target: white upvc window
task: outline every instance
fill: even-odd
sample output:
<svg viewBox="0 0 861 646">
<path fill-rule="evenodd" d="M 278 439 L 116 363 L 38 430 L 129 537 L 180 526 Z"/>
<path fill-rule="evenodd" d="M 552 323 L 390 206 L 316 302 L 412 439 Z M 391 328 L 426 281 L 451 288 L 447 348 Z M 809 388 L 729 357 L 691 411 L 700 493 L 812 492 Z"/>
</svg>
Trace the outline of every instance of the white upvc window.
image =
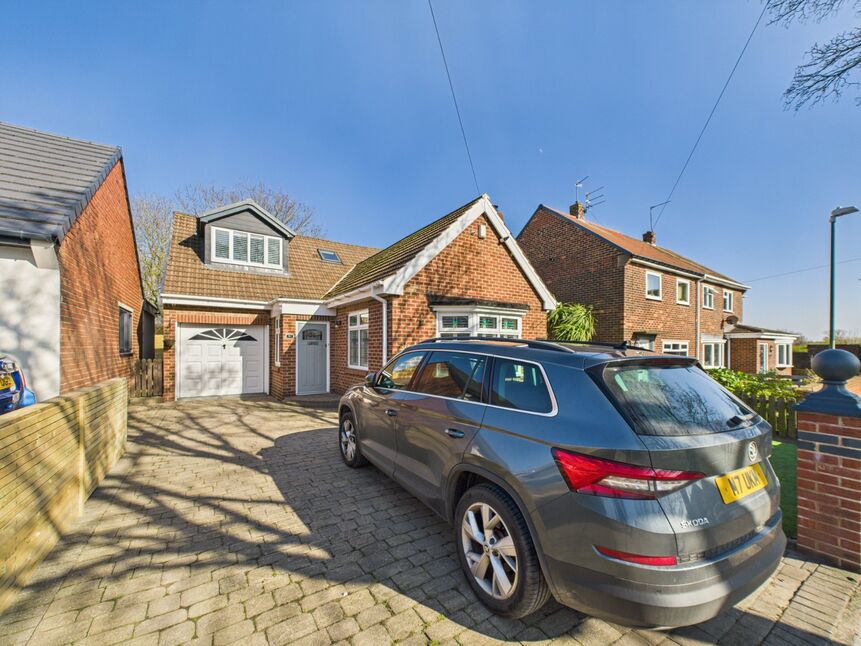
<svg viewBox="0 0 861 646">
<path fill-rule="evenodd" d="M 723 291 L 723 310 L 727 312 L 733 312 L 733 303 L 734 297 L 733 292 L 725 289 Z"/>
<path fill-rule="evenodd" d="M 348 318 L 348 368 L 368 370 L 368 350 L 369 344 L 368 340 L 369 314 L 367 309 L 349 313 Z"/>
<path fill-rule="evenodd" d="M 682 278 L 676 278 L 676 304 L 690 305 L 690 281 Z"/>
<path fill-rule="evenodd" d="M 645 295 L 647 299 L 656 300 L 662 300 L 662 275 L 659 273 L 651 271 L 646 271 L 645 276 Z"/>
<path fill-rule="evenodd" d="M 724 344 L 716 342 L 703 342 L 702 366 L 706 368 L 719 368 L 723 367 L 723 346 Z"/>
<path fill-rule="evenodd" d="M 784 368 L 792 366 L 792 347 L 791 343 L 781 342 L 777 342 L 776 347 L 777 357 L 776 368 Z"/>
<path fill-rule="evenodd" d="M 664 340 L 662 343 L 662 350 L 663 354 L 683 356 L 689 356 L 689 341 L 671 340 Z"/>
<path fill-rule="evenodd" d="M 508 312 L 501 310 L 479 308 L 470 310 L 460 307 L 451 309 L 445 308 L 437 309 L 437 336 L 442 337 L 467 337 L 471 336 L 486 337 L 521 338 L 522 326 L 522 312 Z"/>
<path fill-rule="evenodd" d="M 708 309 L 714 309 L 714 305 L 715 289 L 712 287 L 704 284 L 702 294 L 702 304 L 703 308 Z"/>
<path fill-rule="evenodd" d="M 283 240 L 278 237 L 225 229 L 212 226 L 211 231 L 211 256 L 214 261 L 235 264 L 279 269 L 283 268 L 282 255 Z"/>
<path fill-rule="evenodd" d="M 274 320 L 274 364 L 277 368 L 281 366 L 281 324 L 280 317 L 276 317 Z"/>
</svg>

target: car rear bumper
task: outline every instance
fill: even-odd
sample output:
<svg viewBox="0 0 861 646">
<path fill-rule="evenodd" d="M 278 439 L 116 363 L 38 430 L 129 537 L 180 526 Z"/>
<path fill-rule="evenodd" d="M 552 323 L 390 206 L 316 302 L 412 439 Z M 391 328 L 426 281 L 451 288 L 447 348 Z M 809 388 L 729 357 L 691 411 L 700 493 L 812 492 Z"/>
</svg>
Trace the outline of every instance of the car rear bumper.
<svg viewBox="0 0 861 646">
<path fill-rule="evenodd" d="M 558 601 L 586 613 L 626 625 L 656 627 L 673 627 L 695 624 L 712 618 L 749 595 L 767 580 L 777 568 L 786 546 L 786 539 L 781 526 L 781 514 L 777 513 L 772 521 L 747 542 L 717 558 L 670 567 L 630 566 L 631 578 L 623 578 L 580 566 L 548 558 L 546 563 L 552 589 Z M 644 569 L 648 570 L 648 577 L 637 577 Z M 636 579 L 649 578 L 649 583 Z"/>
</svg>

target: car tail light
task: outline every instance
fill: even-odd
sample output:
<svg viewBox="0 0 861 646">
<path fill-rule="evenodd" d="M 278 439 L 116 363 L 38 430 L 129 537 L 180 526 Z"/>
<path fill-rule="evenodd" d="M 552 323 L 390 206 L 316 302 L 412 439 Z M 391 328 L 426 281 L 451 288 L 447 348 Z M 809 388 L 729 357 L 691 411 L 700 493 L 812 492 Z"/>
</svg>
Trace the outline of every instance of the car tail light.
<svg viewBox="0 0 861 646">
<path fill-rule="evenodd" d="M 609 497 L 643 499 L 656 499 L 659 495 L 675 491 L 698 479 L 703 478 L 704 474 L 697 472 L 675 471 L 656 469 L 607 460 L 554 448 L 552 452 L 557 464 L 570 489 L 579 493 Z"/>
<path fill-rule="evenodd" d="M 603 555 L 612 558 L 623 561 L 645 565 L 666 566 L 678 565 L 676 556 L 651 556 L 634 554 L 615 550 L 599 546 L 595 546 L 596 550 Z"/>
</svg>

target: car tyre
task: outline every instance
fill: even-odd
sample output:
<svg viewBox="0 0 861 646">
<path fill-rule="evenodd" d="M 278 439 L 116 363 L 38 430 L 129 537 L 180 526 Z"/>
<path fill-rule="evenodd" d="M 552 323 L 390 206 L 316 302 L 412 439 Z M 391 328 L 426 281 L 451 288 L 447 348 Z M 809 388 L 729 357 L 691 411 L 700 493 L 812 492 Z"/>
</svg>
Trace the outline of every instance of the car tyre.
<svg viewBox="0 0 861 646">
<path fill-rule="evenodd" d="M 352 468 L 357 468 L 367 465 L 367 460 L 361 453 L 359 445 L 356 424 L 352 412 L 346 412 L 340 418 L 338 438 L 339 449 L 342 459 L 346 465 Z"/>
<path fill-rule="evenodd" d="M 546 604 L 551 594 L 541 568 L 526 520 L 513 500 L 498 486 L 491 484 L 479 484 L 467 490 L 458 502 L 455 513 L 455 539 L 460 564 L 469 583 L 479 600 L 497 615 L 510 618 L 522 618 L 534 613 Z"/>
</svg>

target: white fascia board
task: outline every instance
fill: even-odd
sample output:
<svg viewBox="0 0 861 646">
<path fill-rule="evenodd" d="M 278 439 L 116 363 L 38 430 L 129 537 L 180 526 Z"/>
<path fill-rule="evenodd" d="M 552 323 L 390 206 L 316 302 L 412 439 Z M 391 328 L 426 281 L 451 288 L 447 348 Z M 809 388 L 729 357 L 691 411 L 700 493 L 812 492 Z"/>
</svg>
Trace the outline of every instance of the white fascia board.
<svg viewBox="0 0 861 646">
<path fill-rule="evenodd" d="M 509 308 L 493 306 L 471 305 L 432 305 L 431 310 L 435 312 L 441 312 L 447 314 L 472 313 L 504 315 L 520 315 L 528 313 L 528 309 L 520 308 Z"/>
<path fill-rule="evenodd" d="M 372 294 L 383 295 L 393 294 L 383 290 L 374 288 L 380 286 L 382 282 L 378 281 L 375 283 L 358 288 L 335 297 L 325 302 L 325 305 L 329 308 L 335 308 L 355 302 L 372 298 Z"/>
<path fill-rule="evenodd" d="M 714 276 L 709 274 L 705 274 L 703 279 L 708 282 L 715 283 L 720 285 L 735 288 L 744 291 L 750 289 L 750 287 L 741 283 L 724 278 Z"/>
<path fill-rule="evenodd" d="M 768 340 L 792 342 L 799 337 L 797 335 L 785 334 L 763 333 L 755 333 L 751 332 L 739 333 L 734 333 L 730 332 L 725 334 L 726 338 L 731 339 L 753 339 Z"/>
<path fill-rule="evenodd" d="M 269 302 L 273 316 L 288 315 L 303 315 L 336 316 L 336 310 L 328 308 L 323 301 L 304 299 L 279 298 Z"/>
<path fill-rule="evenodd" d="M 34 261 L 36 267 L 42 269 L 59 269 L 59 264 L 55 247 L 53 242 L 36 240 L 30 240 L 30 246 Z"/>
<path fill-rule="evenodd" d="M 175 294 L 162 294 L 161 296 L 163 305 L 184 305 L 200 307 L 206 307 L 231 309 L 267 310 L 270 306 L 268 302 L 262 301 L 235 299 Z"/>
<path fill-rule="evenodd" d="M 704 343 L 717 343 L 722 344 L 726 343 L 726 339 L 721 336 L 706 334 L 701 334 L 701 341 Z"/>
</svg>

